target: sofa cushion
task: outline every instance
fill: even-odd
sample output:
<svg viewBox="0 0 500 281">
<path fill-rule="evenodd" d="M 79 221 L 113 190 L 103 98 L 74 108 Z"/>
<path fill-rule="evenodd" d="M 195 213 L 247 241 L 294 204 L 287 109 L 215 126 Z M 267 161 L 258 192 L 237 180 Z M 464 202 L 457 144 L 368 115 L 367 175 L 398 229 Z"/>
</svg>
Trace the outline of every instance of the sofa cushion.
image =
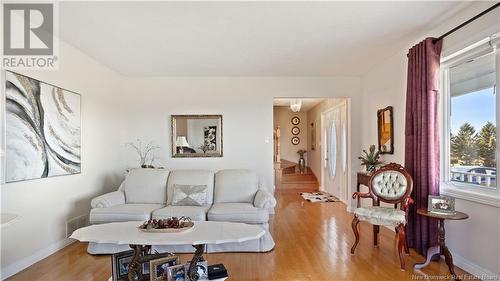
<svg viewBox="0 0 500 281">
<path fill-rule="evenodd" d="M 166 201 L 166 192 L 167 180 L 169 175 L 169 171 L 164 169 L 151 169 L 133 169 L 129 172 L 120 189 L 124 191 L 126 203 L 137 204 L 164 204 Z"/>
<path fill-rule="evenodd" d="M 254 223 L 264 223 L 268 222 L 269 216 L 267 210 L 254 207 L 251 203 L 215 203 L 209 211 L 208 214 L 208 221 L 224 221 L 231 222 Z"/>
<path fill-rule="evenodd" d="M 151 217 L 151 212 L 155 210 L 163 207 L 165 205 L 159 204 L 122 204 L 110 207 L 104 208 L 95 208 L 90 211 L 90 215 L 89 219 L 91 224 L 95 224 L 112 222 L 133 221 L 148 221 Z"/>
<path fill-rule="evenodd" d="M 180 185 L 174 184 L 173 191 L 172 206 L 199 206 L 206 205 L 207 187 L 206 185 Z"/>
<path fill-rule="evenodd" d="M 259 182 L 257 174 L 250 170 L 221 170 L 215 174 L 214 203 L 253 203 L 255 195 L 259 187 Z"/>
<path fill-rule="evenodd" d="M 173 193 L 174 185 L 207 185 L 207 194 L 206 199 L 207 205 L 211 205 L 213 201 L 214 178 L 214 174 L 212 171 L 204 170 L 177 170 L 171 172 L 168 178 L 167 189 L 167 205 L 172 205 Z"/>
<path fill-rule="evenodd" d="M 181 216 L 190 217 L 194 221 L 206 221 L 206 214 L 210 206 L 169 206 L 156 210 L 152 214 L 152 219 L 164 219 L 172 217 L 183 217 Z"/>
</svg>

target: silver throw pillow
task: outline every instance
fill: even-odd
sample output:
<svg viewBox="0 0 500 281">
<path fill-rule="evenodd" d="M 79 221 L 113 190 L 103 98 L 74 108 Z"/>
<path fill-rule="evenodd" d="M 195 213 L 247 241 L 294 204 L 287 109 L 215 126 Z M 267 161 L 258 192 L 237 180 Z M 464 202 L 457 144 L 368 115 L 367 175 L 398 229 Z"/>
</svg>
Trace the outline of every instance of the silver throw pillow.
<svg viewBox="0 0 500 281">
<path fill-rule="evenodd" d="M 201 206 L 206 204 L 207 190 L 208 189 L 206 185 L 181 185 L 173 184 L 173 193 L 172 206 Z"/>
</svg>

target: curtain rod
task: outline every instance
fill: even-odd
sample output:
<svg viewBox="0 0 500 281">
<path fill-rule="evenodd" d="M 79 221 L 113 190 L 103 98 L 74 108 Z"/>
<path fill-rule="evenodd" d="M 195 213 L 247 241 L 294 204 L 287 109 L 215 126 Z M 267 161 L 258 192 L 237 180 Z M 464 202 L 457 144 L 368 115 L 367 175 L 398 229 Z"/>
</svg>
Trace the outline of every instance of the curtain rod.
<svg viewBox="0 0 500 281">
<path fill-rule="evenodd" d="M 491 11 L 500 6 L 500 2 L 496 3 L 496 4 L 485 10 L 479 14 L 470 19 L 466 21 L 454 28 L 435 39 L 433 41 L 434 43 L 444 38 L 458 30 L 472 22 Z"/>
</svg>

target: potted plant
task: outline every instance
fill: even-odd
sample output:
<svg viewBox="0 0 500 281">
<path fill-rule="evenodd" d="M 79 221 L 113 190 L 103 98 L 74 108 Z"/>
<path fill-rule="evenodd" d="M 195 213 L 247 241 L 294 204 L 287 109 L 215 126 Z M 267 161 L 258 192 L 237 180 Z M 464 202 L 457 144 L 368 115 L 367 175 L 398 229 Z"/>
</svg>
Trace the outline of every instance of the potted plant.
<svg viewBox="0 0 500 281">
<path fill-rule="evenodd" d="M 361 160 L 361 165 L 365 166 L 368 173 L 375 171 L 376 167 L 382 163 L 383 162 L 379 161 L 380 155 L 380 151 L 376 150 L 376 146 L 374 145 L 370 145 L 368 153 L 366 150 L 363 150 L 364 155 L 362 155 L 357 158 Z"/>
<path fill-rule="evenodd" d="M 300 173 L 304 173 L 305 171 L 305 167 L 306 167 L 305 163 L 304 154 L 308 151 L 301 149 L 300 148 L 297 152 L 297 155 L 298 153 L 300 157 L 299 160 L 299 169 Z"/>
</svg>

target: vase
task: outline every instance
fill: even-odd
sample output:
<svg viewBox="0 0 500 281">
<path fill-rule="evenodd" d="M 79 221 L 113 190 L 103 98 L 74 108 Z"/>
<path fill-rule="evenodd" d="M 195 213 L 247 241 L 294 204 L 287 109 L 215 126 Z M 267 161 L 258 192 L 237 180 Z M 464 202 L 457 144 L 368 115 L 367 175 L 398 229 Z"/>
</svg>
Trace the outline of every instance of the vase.
<svg viewBox="0 0 500 281">
<path fill-rule="evenodd" d="M 304 173 L 305 171 L 305 160 L 302 155 L 299 159 L 299 171 L 300 173 Z"/>
<path fill-rule="evenodd" d="M 375 171 L 376 167 L 376 165 L 366 165 L 366 169 L 367 173 L 371 173 Z"/>
</svg>

